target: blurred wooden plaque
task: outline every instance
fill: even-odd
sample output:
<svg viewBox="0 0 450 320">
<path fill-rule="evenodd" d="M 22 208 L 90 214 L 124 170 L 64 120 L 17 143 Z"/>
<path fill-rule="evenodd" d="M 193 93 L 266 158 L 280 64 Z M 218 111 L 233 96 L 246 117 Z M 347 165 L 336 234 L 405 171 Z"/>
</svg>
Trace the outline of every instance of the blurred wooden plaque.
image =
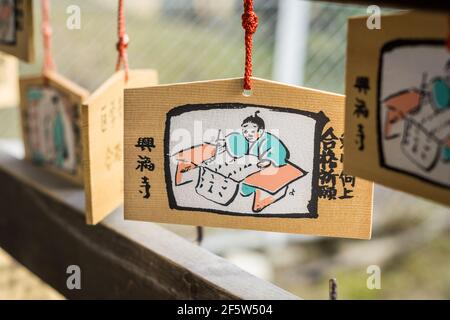
<svg viewBox="0 0 450 320">
<path fill-rule="evenodd" d="M 18 61 L 15 57 L 5 54 L 0 53 L 0 108 L 10 108 L 17 107 L 19 103 L 19 94 L 18 71 Z"/>
<path fill-rule="evenodd" d="M 87 223 L 96 224 L 123 202 L 123 94 L 124 88 L 133 88 L 153 85 L 157 84 L 157 72 L 153 70 L 130 70 L 128 83 L 125 83 L 123 71 L 115 73 L 86 100 L 82 107 L 84 162 L 84 179 Z"/>
<path fill-rule="evenodd" d="M 13 55 L 26 62 L 32 62 L 34 58 L 34 42 L 33 19 L 33 8 L 31 0 L 2 0 L 0 3 L 0 51 Z"/>
<path fill-rule="evenodd" d="M 126 89 L 124 106 L 125 218 L 133 220 L 296 233 L 368 239 L 371 234 L 372 200 L 372 183 L 348 175 L 342 171 L 344 131 L 344 96 L 254 78 L 253 95 L 249 97 L 242 96 L 242 79 L 222 80 L 158 86 L 135 89 Z"/>
<path fill-rule="evenodd" d="M 346 147 L 345 172 L 397 189 L 450 205 L 450 53 L 447 42 L 449 32 L 448 15 L 427 13 L 404 12 L 382 16 L 380 30 L 367 30 L 365 17 L 353 18 L 349 20 L 346 84 Z"/>
<path fill-rule="evenodd" d="M 36 164 L 44 167 L 80 185 L 83 185 L 82 164 L 81 123 L 80 116 L 82 103 L 88 95 L 87 91 L 57 73 L 49 72 L 42 75 L 21 77 L 20 82 L 21 116 L 26 158 Z"/>
</svg>

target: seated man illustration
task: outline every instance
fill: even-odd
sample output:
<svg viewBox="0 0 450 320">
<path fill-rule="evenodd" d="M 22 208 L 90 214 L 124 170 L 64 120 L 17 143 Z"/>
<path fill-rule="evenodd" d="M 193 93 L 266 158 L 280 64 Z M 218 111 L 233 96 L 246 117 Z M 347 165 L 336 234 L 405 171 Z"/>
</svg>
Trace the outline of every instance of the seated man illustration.
<svg viewBox="0 0 450 320">
<path fill-rule="evenodd" d="M 227 136 L 225 140 L 221 140 L 217 142 L 218 147 L 217 154 L 224 152 L 225 150 L 233 157 L 239 158 L 245 155 L 252 155 L 257 156 L 259 160 L 258 167 L 263 168 L 268 167 L 271 163 L 277 166 L 281 166 L 286 164 L 286 161 L 289 157 L 289 152 L 282 142 L 272 134 L 265 131 L 265 123 L 263 119 L 257 115 L 261 112 L 256 111 L 255 114 L 244 119 L 241 125 L 242 133 L 232 133 Z"/>
<path fill-rule="evenodd" d="M 261 113 L 257 110 L 254 115 L 249 116 L 243 120 L 241 127 L 242 133 L 235 132 L 230 134 L 223 140 L 218 141 L 217 146 L 217 154 L 227 151 L 232 157 L 239 158 L 249 154 L 255 156 L 259 159 L 257 165 L 261 170 L 270 166 L 281 167 L 287 164 L 287 160 L 289 157 L 289 152 L 280 139 L 265 130 L 265 121 L 257 114 Z M 246 183 L 245 179 L 241 185 L 240 194 L 245 197 L 255 194 L 253 211 L 259 211 L 278 200 L 285 195 L 286 189 L 282 195 L 275 196 L 268 193 L 264 193 L 256 187 Z M 274 175 L 272 179 L 277 179 Z"/>
<path fill-rule="evenodd" d="M 423 146 L 428 150 L 436 150 L 436 154 L 445 162 L 450 162 L 450 60 L 446 63 L 445 70 L 445 75 L 432 78 L 429 82 L 426 79 L 426 73 L 424 73 L 421 87 L 407 89 L 396 93 L 386 98 L 383 102 L 388 111 L 384 126 L 384 139 L 391 139 L 397 138 L 403 133 L 392 133 L 392 126 L 399 121 L 408 120 L 420 124 L 420 128 L 415 131 L 423 131 L 422 133 L 424 140 L 429 140 L 436 146 L 432 147 L 428 145 Z M 427 171 L 432 169 L 436 163 L 431 155 L 428 159 L 416 159 L 418 164 L 427 169 Z M 413 141 L 420 140 L 417 136 L 413 139 L 403 139 L 403 141 Z M 413 128 L 418 125 L 413 123 L 405 128 Z M 421 112 L 425 109 L 425 115 Z M 427 138 L 431 136 L 431 140 Z"/>
<path fill-rule="evenodd" d="M 264 121 L 259 115 L 258 111 L 244 119 L 241 125 L 241 132 L 234 132 L 228 135 L 223 139 L 218 139 L 213 143 L 203 143 L 178 152 L 174 155 L 177 161 L 177 168 L 175 174 L 175 185 L 178 186 L 197 181 L 195 188 L 197 194 L 217 204 L 227 206 L 235 200 L 239 190 L 241 195 L 245 197 L 253 195 L 252 212 L 259 212 L 268 206 L 285 197 L 289 184 L 306 175 L 306 171 L 289 162 L 289 151 L 280 139 L 266 130 Z"/>
</svg>

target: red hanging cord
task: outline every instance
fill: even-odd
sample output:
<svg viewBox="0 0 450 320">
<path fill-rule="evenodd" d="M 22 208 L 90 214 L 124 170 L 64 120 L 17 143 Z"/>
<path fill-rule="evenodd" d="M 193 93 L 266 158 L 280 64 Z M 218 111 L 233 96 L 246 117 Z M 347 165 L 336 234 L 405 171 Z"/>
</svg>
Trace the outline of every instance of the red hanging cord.
<svg viewBox="0 0 450 320">
<path fill-rule="evenodd" d="M 252 64 L 252 36 L 256 31 L 258 24 L 258 18 L 253 8 L 253 0 L 244 0 L 244 12 L 242 16 L 242 25 L 245 31 L 245 60 L 244 83 L 244 90 L 251 90 Z"/>
<path fill-rule="evenodd" d="M 55 70 L 55 66 L 52 55 L 52 29 L 50 21 L 50 4 L 49 0 L 41 0 L 42 16 L 42 30 L 44 51 L 43 72 Z"/>
<path fill-rule="evenodd" d="M 127 81 L 129 72 L 128 57 L 126 49 L 127 49 L 129 41 L 129 37 L 126 33 L 125 25 L 124 2 L 123 0 L 119 0 L 118 17 L 118 44 L 117 42 L 118 57 L 116 67 L 116 71 L 118 71 L 123 63 L 124 68 L 125 72 L 125 81 Z"/>
</svg>

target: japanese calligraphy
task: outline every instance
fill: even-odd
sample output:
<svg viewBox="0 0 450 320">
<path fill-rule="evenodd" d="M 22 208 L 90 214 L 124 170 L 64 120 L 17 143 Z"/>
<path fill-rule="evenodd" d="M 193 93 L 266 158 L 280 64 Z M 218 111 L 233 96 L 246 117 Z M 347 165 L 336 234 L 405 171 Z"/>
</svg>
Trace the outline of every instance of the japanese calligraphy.
<svg viewBox="0 0 450 320">
<path fill-rule="evenodd" d="M 151 137 L 139 137 L 137 143 L 135 146 L 141 148 L 141 151 L 143 151 L 147 149 L 150 153 L 152 150 L 152 148 L 155 148 L 154 141 L 155 140 Z"/>
<path fill-rule="evenodd" d="M 151 160 L 151 158 L 145 155 L 138 155 L 137 164 L 135 170 L 142 172 L 146 171 L 151 172 L 155 170 L 155 164 Z M 151 152 L 153 147 L 155 149 L 154 137 L 139 137 L 135 146 L 135 147 L 140 149 L 143 153 L 144 151 Z M 150 199 L 150 188 L 151 188 L 148 176 L 142 176 L 141 179 L 141 183 L 140 187 L 145 189 L 143 190 L 145 191 L 139 190 L 139 193 L 143 194 L 144 199 Z"/>
<path fill-rule="evenodd" d="M 360 93 L 364 93 L 365 95 L 369 92 L 367 91 L 370 90 L 369 79 L 368 77 L 358 76 L 356 79 L 354 86 L 358 91 Z"/>
<path fill-rule="evenodd" d="M 358 146 L 358 150 L 363 151 L 365 147 L 364 142 L 365 142 L 365 138 L 364 127 L 362 124 L 358 124 L 357 128 L 358 128 L 356 136 L 357 138 L 356 143 L 357 141 Z"/>
<path fill-rule="evenodd" d="M 144 156 L 138 155 L 139 159 L 137 161 L 138 165 L 137 165 L 136 169 L 139 169 L 142 173 L 144 170 L 153 171 L 155 167 L 150 158 L 146 156 Z"/>
<path fill-rule="evenodd" d="M 150 185 L 148 177 L 145 176 L 141 178 L 141 183 L 140 187 L 144 190 L 139 190 L 140 193 L 143 194 L 143 198 L 147 199 L 150 198 L 150 193 L 151 185 Z"/>
<path fill-rule="evenodd" d="M 108 171 L 110 171 L 114 163 L 119 163 L 122 159 L 122 148 L 120 144 L 116 144 L 113 146 L 107 146 L 106 154 L 105 165 Z"/>
<path fill-rule="evenodd" d="M 100 123 L 102 134 L 110 129 L 113 130 L 115 126 L 118 121 L 122 121 L 123 117 L 122 102 L 122 97 L 119 97 L 112 100 L 106 104 L 101 107 L 100 119 Z"/>
<path fill-rule="evenodd" d="M 366 104 L 366 97 L 370 88 L 370 81 L 368 77 L 362 76 L 357 76 L 354 84 L 354 88 L 356 88 L 361 97 L 357 97 L 355 98 L 353 115 L 358 119 L 362 118 L 363 119 L 367 119 L 369 116 L 369 111 Z M 358 120 L 357 127 L 357 132 L 355 142 L 358 146 L 358 151 L 363 151 L 365 148 L 365 129 L 364 125 L 361 120 Z"/>
<path fill-rule="evenodd" d="M 351 194 L 356 183 L 355 177 L 346 174 L 342 172 L 337 172 L 338 161 L 343 162 L 343 151 L 344 137 L 343 133 L 339 138 L 335 135 L 333 127 L 329 127 L 322 136 L 321 141 L 321 151 L 319 159 L 320 166 L 319 181 L 319 198 L 330 200 L 343 199 L 349 199 L 354 197 Z M 340 152 L 339 158 L 337 157 L 335 149 L 337 149 L 338 143 L 339 145 L 338 152 Z M 342 195 L 338 192 L 338 188 L 342 190 Z M 339 179 L 341 183 L 339 187 L 338 185 Z"/>
<path fill-rule="evenodd" d="M 367 118 L 369 114 L 369 111 L 364 100 L 357 98 L 356 97 L 355 109 L 353 114 L 358 118 L 361 117 Z"/>
</svg>

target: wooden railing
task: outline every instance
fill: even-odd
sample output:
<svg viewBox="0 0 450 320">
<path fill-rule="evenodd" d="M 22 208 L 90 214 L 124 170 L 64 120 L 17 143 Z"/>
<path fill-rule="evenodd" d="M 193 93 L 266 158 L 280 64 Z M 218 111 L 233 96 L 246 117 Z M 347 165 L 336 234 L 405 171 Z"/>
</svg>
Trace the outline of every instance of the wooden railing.
<svg viewBox="0 0 450 320">
<path fill-rule="evenodd" d="M 122 208 L 115 211 L 102 223 L 96 226 L 85 225 L 83 190 L 42 169 L 32 165 L 11 155 L 8 151 L 0 150 L 0 246 L 18 261 L 66 297 L 73 299 L 109 298 L 176 299 L 297 299 L 299 298 L 269 283 L 249 274 L 214 254 L 156 224 L 127 221 L 123 220 Z M 66 284 L 68 276 L 66 270 L 69 265 L 78 265 L 81 270 L 81 290 L 69 290 Z"/>
</svg>

